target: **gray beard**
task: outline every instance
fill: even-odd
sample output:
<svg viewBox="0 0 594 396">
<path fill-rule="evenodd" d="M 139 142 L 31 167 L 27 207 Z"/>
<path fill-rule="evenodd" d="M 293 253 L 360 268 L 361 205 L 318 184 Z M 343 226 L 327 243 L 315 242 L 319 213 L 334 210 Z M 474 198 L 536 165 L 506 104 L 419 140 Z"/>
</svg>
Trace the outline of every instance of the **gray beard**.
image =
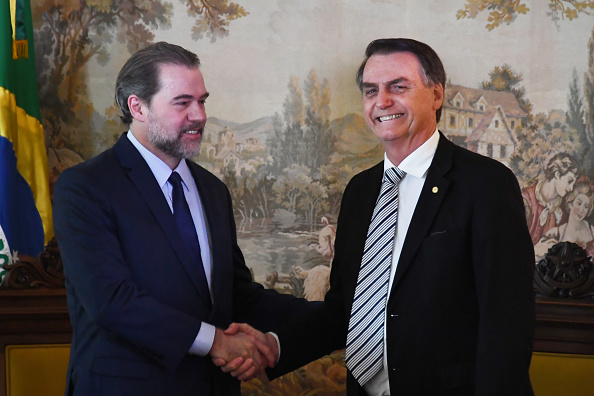
<svg viewBox="0 0 594 396">
<path fill-rule="evenodd" d="M 181 139 L 181 132 L 176 139 L 167 137 L 160 125 L 153 122 L 149 128 L 147 137 L 149 142 L 156 148 L 165 154 L 171 157 L 181 159 L 181 158 L 190 159 L 197 156 L 199 154 L 201 145 L 199 144 L 195 147 L 187 146 L 183 145 Z"/>
</svg>

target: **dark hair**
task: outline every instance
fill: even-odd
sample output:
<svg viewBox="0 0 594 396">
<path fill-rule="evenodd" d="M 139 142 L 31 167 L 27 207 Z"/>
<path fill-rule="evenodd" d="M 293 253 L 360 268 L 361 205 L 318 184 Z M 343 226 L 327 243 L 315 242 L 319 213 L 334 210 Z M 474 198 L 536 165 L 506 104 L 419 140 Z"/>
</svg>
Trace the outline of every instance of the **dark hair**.
<svg viewBox="0 0 594 396">
<path fill-rule="evenodd" d="M 404 38 L 387 38 L 385 39 L 378 39 L 371 42 L 367 47 L 364 60 L 357 71 L 356 79 L 358 87 L 362 92 L 363 78 L 363 72 L 367 62 L 370 57 L 375 54 L 384 55 L 401 52 L 409 52 L 416 56 L 421 67 L 420 73 L 424 83 L 428 87 L 440 83 L 445 90 L 446 78 L 446 74 L 442 63 L 436 52 L 428 45 L 412 39 Z M 436 112 L 436 120 L 439 122 L 442 110 L 441 106 Z"/>
<path fill-rule="evenodd" d="M 117 77 L 115 91 L 115 99 L 118 106 L 123 114 L 120 118 L 124 124 L 130 124 L 133 120 L 127 103 L 129 96 L 135 94 L 150 106 L 153 96 L 160 90 L 160 85 L 159 66 L 163 64 L 172 64 L 184 66 L 191 68 L 196 68 L 200 66 L 200 62 L 197 55 L 177 45 L 164 42 L 158 42 L 138 51 L 129 58 L 120 71 Z"/>
<path fill-rule="evenodd" d="M 555 154 L 548 162 L 544 170 L 544 175 L 546 180 L 551 180 L 555 178 L 555 174 L 558 172 L 560 177 L 565 175 L 569 173 L 572 173 L 577 176 L 579 172 L 579 165 L 577 161 L 570 155 L 566 153 L 563 152 Z"/>
</svg>

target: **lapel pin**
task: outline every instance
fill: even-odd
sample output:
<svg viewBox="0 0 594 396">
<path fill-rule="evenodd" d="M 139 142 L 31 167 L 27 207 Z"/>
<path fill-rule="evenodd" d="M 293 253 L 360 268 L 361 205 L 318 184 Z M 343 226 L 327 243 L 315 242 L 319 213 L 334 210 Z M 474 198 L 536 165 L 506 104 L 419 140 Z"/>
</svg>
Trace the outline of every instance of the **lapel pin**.
<svg viewBox="0 0 594 396">
<path fill-rule="evenodd" d="M 432 193 L 434 193 L 434 194 L 438 192 L 438 187 L 434 186 L 432 189 Z"/>
</svg>

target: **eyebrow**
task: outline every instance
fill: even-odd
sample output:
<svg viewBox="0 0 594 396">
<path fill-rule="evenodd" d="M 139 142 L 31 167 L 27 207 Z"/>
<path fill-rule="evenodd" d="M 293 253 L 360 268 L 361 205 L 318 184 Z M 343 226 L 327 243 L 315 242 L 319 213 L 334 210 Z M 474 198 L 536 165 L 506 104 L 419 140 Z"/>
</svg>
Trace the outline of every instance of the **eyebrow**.
<svg viewBox="0 0 594 396">
<path fill-rule="evenodd" d="M 186 94 L 182 94 L 177 96 L 172 99 L 173 101 L 182 100 L 191 100 L 195 98 L 193 95 Z M 206 93 L 199 97 L 198 99 L 200 100 L 204 100 L 209 97 L 210 94 L 207 91 Z"/>
<path fill-rule="evenodd" d="M 409 81 L 408 79 L 404 77 L 400 77 L 381 84 L 382 85 L 390 86 L 391 85 Z M 376 87 L 379 85 L 375 83 L 365 82 L 363 82 L 362 85 L 363 88 L 370 87 Z"/>
</svg>

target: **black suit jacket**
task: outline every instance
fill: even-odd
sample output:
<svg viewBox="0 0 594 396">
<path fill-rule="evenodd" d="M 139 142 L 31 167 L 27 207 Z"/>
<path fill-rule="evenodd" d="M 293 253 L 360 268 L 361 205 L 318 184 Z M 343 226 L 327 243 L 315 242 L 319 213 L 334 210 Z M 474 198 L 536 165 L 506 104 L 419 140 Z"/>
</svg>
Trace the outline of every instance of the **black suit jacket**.
<svg viewBox="0 0 594 396">
<path fill-rule="evenodd" d="M 456 146 L 441 135 L 437 150 L 430 167 L 403 246 L 387 307 L 387 356 L 391 392 L 395 395 L 517 395 L 532 393 L 528 375 L 534 324 L 534 301 L 532 285 L 534 254 L 526 223 L 519 185 L 513 173 L 501 163 Z M 273 378 L 333 350 L 344 348 L 353 297 L 368 227 L 381 185 L 383 167 L 381 163 L 354 177 L 345 189 L 338 221 L 334 260 L 330 278 L 331 284 L 323 307 L 292 326 L 278 329 L 282 350 L 279 365 L 269 373 Z M 349 395 L 365 394 L 349 372 L 347 389 Z"/>
<path fill-rule="evenodd" d="M 213 365 L 210 357 L 191 356 L 187 353 L 203 321 L 225 329 L 232 321 L 248 322 L 264 331 L 281 323 L 291 315 L 305 312 L 310 306 L 304 301 L 266 290 L 253 281 L 237 243 L 235 226 L 229 192 L 221 181 L 201 167 L 188 160 L 199 191 L 208 223 L 213 258 L 212 281 L 213 306 L 210 312 L 205 303 L 208 296 L 201 295 L 191 275 L 196 263 L 191 262 L 167 202 L 149 167 L 127 137 L 123 136 L 114 147 L 91 160 L 63 171 L 56 183 L 54 197 L 54 226 L 64 265 L 68 303 L 73 332 L 66 394 L 87 396 L 102 395 L 146 396 L 151 395 L 236 395 L 240 394 L 240 383 Z"/>
</svg>

